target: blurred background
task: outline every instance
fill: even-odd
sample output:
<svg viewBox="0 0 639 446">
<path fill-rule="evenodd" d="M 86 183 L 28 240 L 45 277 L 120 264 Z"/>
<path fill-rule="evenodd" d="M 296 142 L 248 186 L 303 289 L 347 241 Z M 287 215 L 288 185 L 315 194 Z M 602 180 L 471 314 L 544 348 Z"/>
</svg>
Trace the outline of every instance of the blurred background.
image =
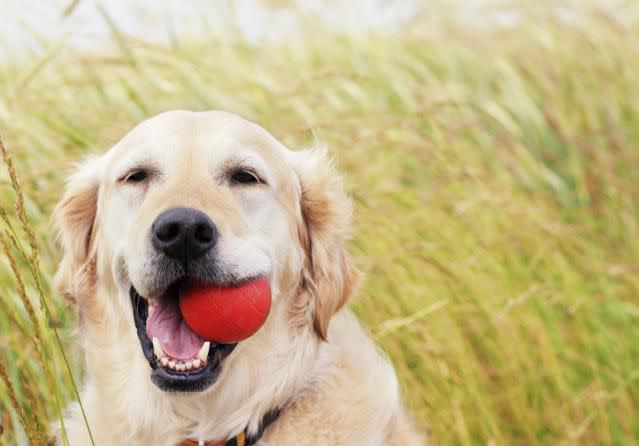
<svg viewBox="0 0 639 446">
<path fill-rule="evenodd" d="M 356 204 L 355 229 L 350 249 L 367 278 L 351 306 L 395 364 L 407 402 L 419 424 L 429 430 L 434 445 L 639 445 L 639 16 L 639 1 L 534 1 L 446 0 L 258 1 L 70 1 L 0 0 L 0 132 L 4 162 L 0 181 L 0 445 L 43 444 L 49 424 L 77 394 L 82 378 L 82 359 L 76 345 L 74 308 L 50 290 L 50 280 L 59 256 L 48 220 L 73 162 L 94 151 L 104 151 L 143 118 L 171 108 L 226 109 L 260 123 L 291 148 L 301 148 L 322 140 L 335 156 Z"/>
</svg>

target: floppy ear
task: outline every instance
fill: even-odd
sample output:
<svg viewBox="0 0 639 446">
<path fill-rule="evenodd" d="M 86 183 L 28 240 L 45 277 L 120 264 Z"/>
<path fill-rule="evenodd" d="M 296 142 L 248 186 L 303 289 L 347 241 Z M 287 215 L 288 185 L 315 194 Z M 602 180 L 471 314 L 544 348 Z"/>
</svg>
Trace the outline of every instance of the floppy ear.
<svg viewBox="0 0 639 446">
<path fill-rule="evenodd" d="M 80 164 L 74 174 L 69 178 L 63 198 L 56 207 L 53 213 L 53 221 L 63 252 L 63 256 L 54 278 L 54 286 L 68 301 L 75 302 L 88 292 L 95 282 L 95 260 L 96 250 L 94 245 L 95 222 L 102 163 L 100 157 L 92 157 Z"/>
<path fill-rule="evenodd" d="M 344 191 L 342 178 L 337 172 L 324 149 L 312 149 L 294 154 L 294 163 L 301 187 L 299 233 L 301 245 L 304 251 L 303 270 L 300 293 L 295 307 L 301 310 L 312 322 L 314 328 L 319 337 L 326 340 L 330 319 L 347 301 L 355 287 L 359 274 L 345 248 L 344 243 L 349 238 L 352 210 L 352 203 Z"/>
</svg>

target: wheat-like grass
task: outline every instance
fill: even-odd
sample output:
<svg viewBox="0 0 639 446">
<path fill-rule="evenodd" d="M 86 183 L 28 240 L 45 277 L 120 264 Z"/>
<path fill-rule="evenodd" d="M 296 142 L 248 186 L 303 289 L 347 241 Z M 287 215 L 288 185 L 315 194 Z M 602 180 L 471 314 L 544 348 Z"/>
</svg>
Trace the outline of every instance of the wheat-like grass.
<svg viewBox="0 0 639 446">
<path fill-rule="evenodd" d="M 23 426 L 31 444 L 40 446 L 44 444 L 42 433 L 35 424 L 35 421 L 29 420 L 22 406 L 19 402 L 12 383 L 2 362 L 0 362 L 0 378 L 2 381 L 9 398 L 11 405 L 16 412 Z"/>
</svg>

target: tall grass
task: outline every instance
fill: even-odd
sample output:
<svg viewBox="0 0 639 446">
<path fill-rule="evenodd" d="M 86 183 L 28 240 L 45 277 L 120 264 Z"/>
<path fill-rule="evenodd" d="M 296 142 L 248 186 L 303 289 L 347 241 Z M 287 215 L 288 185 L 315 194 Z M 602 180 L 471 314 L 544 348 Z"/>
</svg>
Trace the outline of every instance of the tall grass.
<svg viewBox="0 0 639 446">
<path fill-rule="evenodd" d="M 33 61 L 0 66 L 0 132 L 13 162 L 0 180 L 2 258 L 0 262 L 0 414 L 4 429 L 0 444 L 42 444 L 47 425 L 76 394 L 54 328 L 60 336 L 76 383 L 82 381 L 81 357 L 73 337 L 74 309 L 52 293 L 49 282 L 59 256 L 47 221 L 71 161 L 92 150 L 104 150 L 141 119 L 168 108 L 227 109 L 260 123 L 291 147 L 303 147 L 318 137 L 327 143 L 337 157 L 357 206 L 355 236 L 350 248 L 368 279 L 351 305 L 395 363 L 406 398 L 420 424 L 428 427 L 435 445 L 639 444 L 639 27 L 639 23 L 594 14 L 582 22 L 529 21 L 510 29 L 473 30 L 424 18 L 400 36 L 350 37 L 311 33 L 304 40 L 256 47 L 240 43 L 175 41 L 169 49 L 120 36 L 113 21 L 118 50 L 87 54 L 54 46 Z"/>
</svg>

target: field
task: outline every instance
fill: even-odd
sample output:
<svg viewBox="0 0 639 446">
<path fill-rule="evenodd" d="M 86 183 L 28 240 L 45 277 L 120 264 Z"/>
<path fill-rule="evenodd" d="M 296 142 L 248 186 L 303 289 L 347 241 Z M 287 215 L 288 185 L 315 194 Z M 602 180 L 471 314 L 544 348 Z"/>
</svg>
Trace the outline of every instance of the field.
<svg viewBox="0 0 639 446">
<path fill-rule="evenodd" d="M 88 53 L 50 45 L 45 53 L 0 65 L 0 127 L 5 161 L 0 179 L 2 247 L 0 266 L 0 416 L 4 430 L 0 444 L 42 444 L 48 423 L 73 399 L 82 377 L 81 356 L 74 341 L 74 309 L 49 289 L 58 254 L 48 220 L 73 161 L 92 151 L 105 150 L 141 119 L 168 108 L 227 109 L 260 123 L 290 147 L 303 147 L 323 140 L 334 154 L 356 204 L 355 229 L 350 248 L 367 277 L 351 306 L 396 365 L 406 399 L 421 426 L 428 427 L 434 445 L 639 445 L 639 21 L 594 13 L 577 22 L 532 18 L 513 28 L 474 28 L 423 18 L 400 35 L 355 37 L 312 31 L 302 40 L 257 47 L 231 40 L 175 41 L 167 48 L 124 37 L 113 24 L 114 49 Z"/>
</svg>

